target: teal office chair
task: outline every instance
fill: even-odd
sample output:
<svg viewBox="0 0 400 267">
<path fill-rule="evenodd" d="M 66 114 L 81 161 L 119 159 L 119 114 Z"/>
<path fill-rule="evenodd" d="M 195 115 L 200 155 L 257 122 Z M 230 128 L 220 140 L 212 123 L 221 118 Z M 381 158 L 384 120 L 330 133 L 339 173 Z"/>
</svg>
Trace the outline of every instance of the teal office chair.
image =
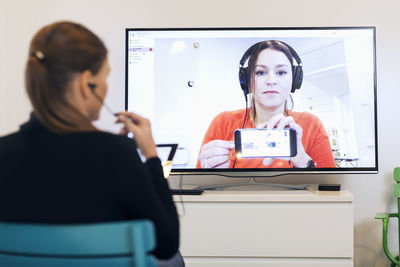
<svg viewBox="0 0 400 267">
<path fill-rule="evenodd" d="M 389 259 L 391 263 L 391 267 L 398 266 L 400 266 L 399 257 L 399 255 L 395 257 L 391 255 L 391 254 L 388 248 L 388 242 L 387 238 L 388 232 L 388 225 L 389 219 L 394 217 L 398 219 L 399 228 L 398 228 L 400 232 L 400 167 L 398 167 L 394 169 L 394 181 L 395 179 L 396 183 L 394 186 L 394 194 L 397 199 L 398 203 L 398 213 L 380 213 L 376 214 L 375 219 L 381 219 L 383 224 L 383 248 L 386 255 Z M 400 234 L 399 236 L 399 249 L 400 247 Z"/>
<path fill-rule="evenodd" d="M 100 267 L 150 267 L 157 266 L 155 257 L 147 253 L 155 248 L 154 225 L 148 220 L 137 220 L 128 222 L 103 223 L 68 225 L 55 225 L 8 223 L 0 223 L 0 267 L 9 267 L 84 267 L 93 266 Z"/>
</svg>

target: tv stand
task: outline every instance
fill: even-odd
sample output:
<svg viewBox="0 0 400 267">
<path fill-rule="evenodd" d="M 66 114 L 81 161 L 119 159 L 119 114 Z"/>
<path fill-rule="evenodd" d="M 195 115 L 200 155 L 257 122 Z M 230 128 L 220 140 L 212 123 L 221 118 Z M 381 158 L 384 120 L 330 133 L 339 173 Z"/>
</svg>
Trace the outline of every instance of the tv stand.
<svg viewBox="0 0 400 267">
<path fill-rule="evenodd" d="M 315 191 L 306 194 L 298 190 L 270 191 L 221 191 L 211 190 L 195 196 L 173 196 L 180 215 L 181 251 L 187 267 L 295 267 L 318 267 L 322 266 L 353 267 L 353 197 L 351 193 L 345 190 L 333 192 Z"/>
<path fill-rule="evenodd" d="M 314 189 L 312 185 L 297 185 L 281 184 L 261 183 L 257 182 L 255 177 L 249 178 L 249 181 L 246 183 L 228 184 L 210 185 L 204 186 L 200 186 L 196 187 L 196 189 L 207 190 L 223 190 L 227 188 L 239 187 L 250 186 L 265 186 L 275 188 L 287 189 L 292 190 L 310 190 L 315 191 L 315 187 Z"/>
</svg>

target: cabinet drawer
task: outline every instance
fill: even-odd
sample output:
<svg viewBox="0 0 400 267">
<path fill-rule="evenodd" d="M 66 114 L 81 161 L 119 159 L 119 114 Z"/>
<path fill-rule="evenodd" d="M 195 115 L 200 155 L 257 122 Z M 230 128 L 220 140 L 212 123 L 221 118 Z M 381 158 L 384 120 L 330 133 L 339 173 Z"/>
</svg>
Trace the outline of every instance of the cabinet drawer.
<svg viewBox="0 0 400 267">
<path fill-rule="evenodd" d="M 185 202 L 185 215 L 180 218 L 181 226 L 181 252 L 184 257 L 273 257 L 291 258 L 295 257 L 304 258 L 353 258 L 353 214 L 352 203 L 345 202 L 339 203 L 254 203 Z"/>
</svg>

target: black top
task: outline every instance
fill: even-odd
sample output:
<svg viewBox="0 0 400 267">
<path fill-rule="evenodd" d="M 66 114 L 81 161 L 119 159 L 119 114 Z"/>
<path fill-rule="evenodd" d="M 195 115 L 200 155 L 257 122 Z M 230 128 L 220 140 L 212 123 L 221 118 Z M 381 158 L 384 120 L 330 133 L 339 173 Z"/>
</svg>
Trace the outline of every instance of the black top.
<svg viewBox="0 0 400 267">
<path fill-rule="evenodd" d="M 102 132 L 93 132 L 62 134 L 56 134 L 43 127 L 35 117 L 31 116 L 30 121 L 20 127 L 20 131 L 0 138 L 0 221 L 46 223 L 85 223 L 117 221 L 139 219 L 149 219 L 155 224 L 157 244 L 154 254 L 160 258 L 169 258 L 177 251 L 179 244 L 179 224 L 176 209 L 171 197 L 167 183 L 163 176 L 163 171 L 159 158 L 150 158 L 144 165 L 137 152 L 135 142 L 126 137 Z"/>
</svg>

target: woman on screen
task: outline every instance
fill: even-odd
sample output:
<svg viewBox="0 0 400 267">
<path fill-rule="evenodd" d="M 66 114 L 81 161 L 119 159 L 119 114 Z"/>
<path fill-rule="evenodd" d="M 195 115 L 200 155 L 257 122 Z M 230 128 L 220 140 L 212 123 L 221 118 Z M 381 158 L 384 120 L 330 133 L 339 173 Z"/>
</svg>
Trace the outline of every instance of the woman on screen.
<svg viewBox="0 0 400 267">
<path fill-rule="evenodd" d="M 19 131 L 0 138 L 0 211 L 0 221 L 25 222 L 61 224 L 69 223 L 73 224 L 148 219 L 155 224 L 157 245 L 154 253 L 158 258 L 167 259 L 177 254 L 179 243 L 179 226 L 177 212 L 168 187 L 152 136 L 150 124 L 148 120 L 133 113 L 123 112 L 118 115 L 117 121 L 123 124 L 122 133 L 133 132 L 136 143 L 124 136 L 101 132 L 91 122 L 97 120 L 107 91 L 107 77 L 110 71 L 106 47 L 98 37 L 84 26 L 70 22 L 59 22 L 46 26 L 37 32 L 31 41 L 25 75 L 26 89 L 34 110 L 28 122 L 22 125 Z M 137 152 L 138 147 L 147 160 L 143 164 Z"/>
<path fill-rule="evenodd" d="M 250 109 L 222 112 L 214 118 L 205 135 L 200 152 L 196 168 L 319 168 L 336 167 L 330 145 L 328 136 L 321 121 L 314 115 L 306 112 L 294 112 L 289 109 L 289 103 L 292 99 L 290 93 L 301 87 L 303 76 L 301 60 L 293 48 L 280 41 L 270 40 L 257 43 L 249 48 L 243 56 L 240 62 L 239 78 L 242 89 L 245 95 L 250 94 Z M 235 154 L 234 133 L 235 129 L 250 128 L 261 128 L 281 130 L 288 127 L 296 130 L 297 151 L 296 156 L 284 158 L 267 157 L 259 158 L 236 158 Z M 248 59 L 248 68 L 243 66 Z"/>
</svg>

